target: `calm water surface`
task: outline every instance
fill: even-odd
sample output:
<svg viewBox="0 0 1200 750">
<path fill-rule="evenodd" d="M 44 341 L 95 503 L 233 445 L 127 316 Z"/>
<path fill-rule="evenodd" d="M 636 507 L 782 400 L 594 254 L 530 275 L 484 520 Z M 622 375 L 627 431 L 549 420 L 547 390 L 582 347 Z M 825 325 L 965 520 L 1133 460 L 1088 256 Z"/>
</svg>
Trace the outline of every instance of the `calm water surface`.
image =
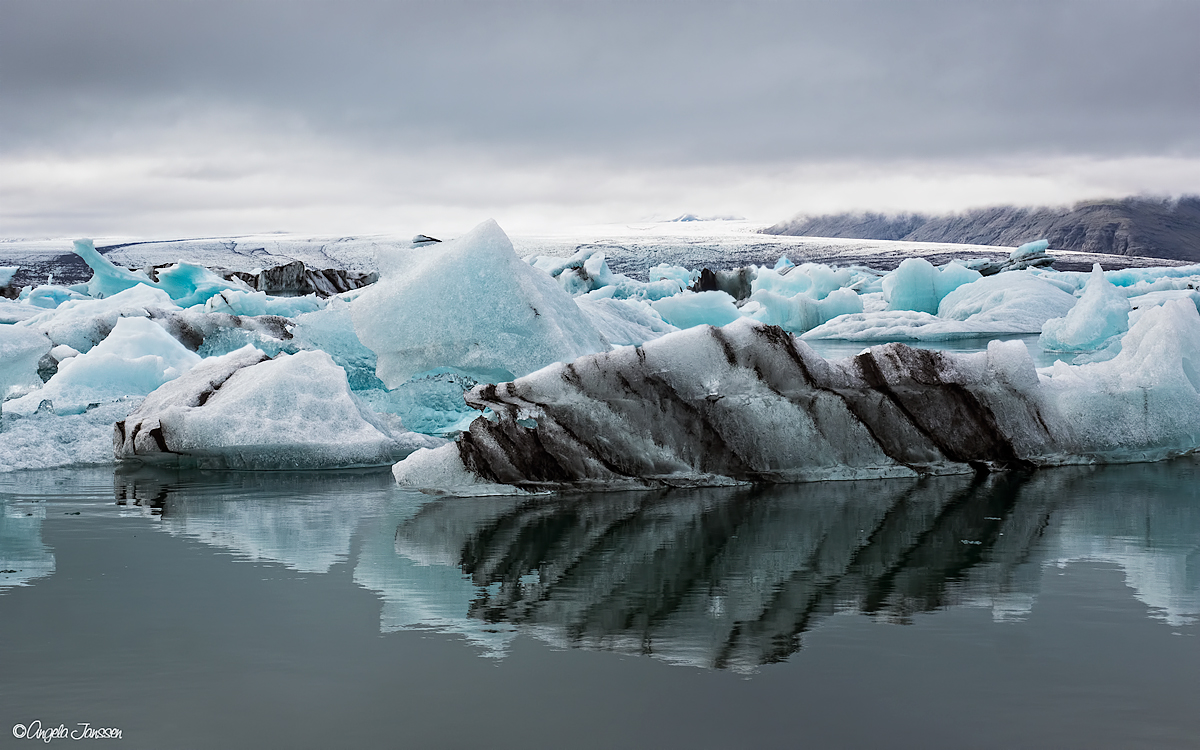
<svg viewBox="0 0 1200 750">
<path fill-rule="evenodd" d="M 1039 748 L 1197 747 L 1200 743 L 1200 518 L 1199 461 L 1189 458 L 1158 464 L 925 480 L 828 483 L 777 487 L 525 498 L 433 499 L 396 488 L 387 472 L 315 474 L 169 474 L 79 470 L 0 475 L 0 746 L 33 746 L 11 734 L 15 724 L 117 726 L 124 738 L 98 744 L 126 748 Z"/>
</svg>

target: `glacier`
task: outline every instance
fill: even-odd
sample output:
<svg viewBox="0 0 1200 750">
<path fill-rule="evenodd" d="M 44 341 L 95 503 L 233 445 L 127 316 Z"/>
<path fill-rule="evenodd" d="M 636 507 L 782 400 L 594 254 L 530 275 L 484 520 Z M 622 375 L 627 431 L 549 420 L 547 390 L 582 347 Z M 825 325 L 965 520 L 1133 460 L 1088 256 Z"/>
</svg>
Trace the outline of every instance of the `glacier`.
<svg viewBox="0 0 1200 750">
<path fill-rule="evenodd" d="M 356 289 L 277 297 L 256 281 L 262 269 L 231 274 L 185 260 L 125 269 L 112 261 L 122 255 L 81 239 L 73 250 L 92 270 L 92 279 L 75 285 L 29 284 L 0 302 L 1 471 L 65 465 L 151 462 L 249 468 L 328 468 L 393 465 L 397 482 L 425 490 L 470 495 L 924 475 L 1081 463 L 1154 460 L 1196 449 L 1200 266 L 1056 272 L 1046 242 L 1029 243 L 996 260 L 903 258 L 892 269 L 798 261 L 776 251 L 766 264 L 694 268 L 678 253 L 649 253 L 637 268 L 615 243 L 515 244 L 494 221 L 446 242 L 370 242 L 374 267 L 355 258 Z M 814 349 L 827 343 L 864 347 L 857 356 L 824 358 Z M 946 341 L 967 352 L 938 351 Z"/>
</svg>

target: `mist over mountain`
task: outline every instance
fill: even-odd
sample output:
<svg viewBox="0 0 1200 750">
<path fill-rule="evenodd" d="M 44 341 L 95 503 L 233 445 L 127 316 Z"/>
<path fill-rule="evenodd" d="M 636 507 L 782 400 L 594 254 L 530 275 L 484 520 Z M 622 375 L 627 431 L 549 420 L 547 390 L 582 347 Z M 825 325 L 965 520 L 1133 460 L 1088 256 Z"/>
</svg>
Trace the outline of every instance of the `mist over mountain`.
<svg viewBox="0 0 1200 750">
<path fill-rule="evenodd" d="M 899 240 L 1013 246 L 1037 239 L 1048 239 L 1052 249 L 1165 258 L 1200 262 L 1200 196 L 1185 196 L 1174 200 L 1139 197 L 1081 202 L 1071 207 L 1045 207 L 1029 208 L 998 206 L 945 215 L 908 214 L 848 213 L 798 217 L 763 230 L 766 234 L 861 239 Z"/>
</svg>

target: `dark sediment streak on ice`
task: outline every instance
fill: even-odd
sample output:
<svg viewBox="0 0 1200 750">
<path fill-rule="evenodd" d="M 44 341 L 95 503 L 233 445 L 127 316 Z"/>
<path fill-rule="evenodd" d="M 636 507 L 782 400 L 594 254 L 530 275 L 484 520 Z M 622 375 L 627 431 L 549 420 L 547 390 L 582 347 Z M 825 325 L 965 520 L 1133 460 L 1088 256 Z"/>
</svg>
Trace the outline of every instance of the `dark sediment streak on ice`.
<svg viewBox="0 0 1200 750">
<path fill-rule="evenodd" d="M 986 469 L 1026 468 L 1056 461 L 1065 433 L 1037 396 L 1037 376 L 1023 347 L 1017 357 L 1007 350 L 964 357 L 897 344 L 874 347 L 851 359 L 826 361 L 805 344 L 775 326 L 736 324 L 723 328 L 701 327 L 662 339 L 649 347 L 628 347 L 554 366 L 512 382 L 478 387 L 467 395 L 468 404 L 491 414 L 476 420 L 455 445 L 458 462 L 443 451 L 442 482 L 464 475 L 477 483 L 508 485 L 528 490 L 796 481 L 960 473 Z M 395 467 L 400 482 L 428 486 L 432 456 Z"/>
</svg>

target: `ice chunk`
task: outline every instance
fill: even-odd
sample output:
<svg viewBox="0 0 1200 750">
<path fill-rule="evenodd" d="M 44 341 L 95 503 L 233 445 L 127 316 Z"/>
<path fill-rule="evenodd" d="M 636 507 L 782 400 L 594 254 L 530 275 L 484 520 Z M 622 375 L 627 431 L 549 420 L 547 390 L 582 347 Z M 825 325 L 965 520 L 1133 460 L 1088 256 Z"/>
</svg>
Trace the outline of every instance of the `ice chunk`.
<svg viewBox="0 0 1200 750">
<path fill-rule="evenodd" d="M 19 299 L 26 304 L 35 308 L 46 309 L 55 309 L 67 301 L 87 299 L 86 296 L 66 287 L 51 285 L 41 285 L 20 293 Z"/>
<path fill-rule="evenodd" d="M 680 329 L 685 329 L 701 325 L 723 326 L 737 319 L 741 316 L 732 296 L 722 291 L 706 291 L 702 292 L 685 292 L 679 295 L 656 300 L 650 305 L 668 323 Z"/>
<path fill-rule="evenodd" d="M 1008 331 L 1033 333 L 1040 332 L 1046 320 L 1064 316 L 1075 304 L 1076 298 L 1053 283 L 1028 271 L 1012 271 L 984 278 L 958 287 L 944 297 L 936 312 L 942 318 L 986 325 L 994 324 Z"/>
<path fill-rule="evenodd" d="M 1049 247 L 1049 240 L 1042 239 L 1024 244 L 1015 249 L 1010 255 L 1009 259 L 1013 261 L 1025 260 L 1031 257 L 1045 254 Z"/>
<path fill-rule="evenodd" d="M 45 334 L 56 344 L 66 344 L 81 352 L 86 352 L 106 337 L 122 317 L 150 317 L 179 309 L 162 290 L 139 284 L 114 294 L 104 299 L 82 299 L 65 302 L 56 309 L 42 313 L 21 323 Z"/>
<path fill-rule="evenodd" d="M 7 413 L 3 415 L 3 429 L 0 433 L 0 472 L 72 466 L 112 464 L 112 426 L 116 421 L 124 418 L 132 406 L 131 402 L 116 402 L 97 406 L 79 414 L 57 415 L 47 409 L 27 416 Z"/>
<path fill-rule="evenodd" d="M 1023 344 L 960 357 L 893 344 L 875 348 L 853 360 L 827 362 L 780 329 L 744 319 L 722 328 L 699 327 L 664 336 L 636 350 L 624 348 L 574 361 L 567 378 L 564 365 L 554 365 L 510 383 L 473 390 L 467 404 L 493 412 L 489 419 L 477 419 L 456 445 L 417 455 L 394 468 L 398 481 L 423 488 L 447 481 L 474 494 L 491 490 L 472 485 L 501 482 L 523 489 L 653 486 L 877 477 L 970 471 L 969 465 L 981 461 L 1018 465 L 1028 456 L 1046 454 L 1053 417 L 1038 419 L 1037 376 Z"/>
<path fill-rule="evenodd" d="M 204 304 L 205 310 L 209 312 L 222 312 L 234 315 L 247 316 L 276 315 L 286 317 L 294 317 L 322 309 L 324 302 L 315 295 L 296 297 L 272 297 L 263 292 L 253 292 L 234 290 L 223 290 L 208 297 Z"/>
<path fill-rule="evenodd" d="M 41 358 L 51 351 L 51 342 L 43 335 L 36 331 L 26 328 L 0 324 L 0 402 L 4 399 L 7 393 L 15 387 L 26 386 L 40 386 L 42 382 L 38 375 L 38 366 Z"/>
<path fill-rule="evenodd" d="M 188 307 L 199 304 L 203 304 L 214 295 L 227 291 L 249 292 L 247 285 L 235 277 L 228 281 L 202 266 L 190 263 L 181 262 L 157 271 L 157 287 L 162 289 L 181 307 Z"/>
<path fill-rule="evenodd" d="M 939 269 L 923 258 L 908 258 L 903 261 L 897 269 L 882 279 L 882 288 L 889 310 L 910 310 L 937 314 L 942 300 L 951 292 L 963 285 L 972 283 L 981 278 L 980 273 L 952 261 Z"/>
<path fill-rule="evenodd" d="M 108 297 L 140 284 L 155 286 L 148 275 L 142 271 L 131 271 L 116 266 L 103 257 L 95 248 L 91 239 L 82 239 L 74 241 L 73 250 L 93 271 L 93 278 L 86 283 L 87 295 L 98 298 Z"/>
<path fill-rule="evenodd" d="M 851 285 L 858 279 L 857 274 L 849 269 L 835 269 L 824 264 L 806 263 L 797 267 L 789 263 L 782 266 L 778 263 L 774 269 L 761 268 L 756 271 L 751 287 L 753 292 L 768 291 L 787 297 L 792 297 L 800 293 L 805 293 L 814 300 L 820 300 L 837 290 Z"/>
<path fill-rule="evenodd" d="M 352 304 L 352 318 L 361 342 L 377 353 L 377 376 L 389 387 L 396 387 L 415 374 L 450 366 L 482 380 L 501 380 L 529 372 L 556 361 L 565 361 L 610 347 L 574 302 L 551 277 L 521 261 L 504 233 L 494 221 L 487 221 L 460 239 L 411 250 L 398 250 L 381 259 L 381 281 L 365 290 Z"/>
<path fill-rule="evenodd" d="M 1074 450 L 1101 460 L 1116 461 L 1152 460 L 1200 448 L 1200 432 L 1195 415 L 1200 414 L 1200 316 L 1191 301 L 1177 300 L 1146 310 L 1121 340 L 1121 352 L 1109 361 L 1071 366 L 1060 362 L 1039 371 L 1048 400 L 1064 415 L 1068 415 L 1073 434 Z"/>
<path fill-rule="evenodd" d="M 9 287 L 14 276 L 19 269 L 19 266 L 0 266 L 0 288 Z"/>
<path fill-rule="evenodd" d="M 325 352 L 308 351 L 264 361 L 261 353 L 249 348 L 206 361 L 184 377 L 151 394 L 126 420 L 114 428 L 114 451 L 119 459 L 166 460 L 195 465 L 240 468 L 327 468 L 385 464 L 418 446 L 440 443 L 417 435 L 410 438 L 382 431 L 376 419 L 368 419 L 351 393 L 344 373 Z"/>
<path fill-rule="evenodd" d="M 0 325 L 9 325 L 23 321 L 33 317 L 41 313 L 42 309 L 30 305 L 0 297 Z"/>
<path fill-rule="evenodd" d="M 699 272 L 692 271 L 682 266 L 666 264 L 659 264 L 650 268 L 648 272 L 648 278 L 650 282 L 665 280 L 672 280 L 678 282 L 681 291 L 692 285 L 699 276 Z"/>
<path fill-rule="evenodd" d="M 55 346 L 51 349 L 50 354 L 56 362 L 60 362 L 80 354 L 78 351 L 67 345 L 64 344 Z"/>
<path fill-rule="evenodd" d="M 839 289 L 821 300 L 815 300 L 802 293 L 789 298 L 767 291 L 759 291 L 752 295 L 749 303 L 742 308 L 742 313 L 769 325 L 777 325 L 793 333 L 802 333 L 842 315 L 864 312 L 862 302 L 856 293 L 848 289 Z"/>
<path fill-rule="evenodd" d="M 183 308 L 204 303 L 208 298 L 224 290 L 249 290 L 241 280 L 227 280 L 199 265 L 181 262 L 157 271 L 158 281 L 153 281 L 143 270 L 131 271 L 112 264 L 96 250 L 91 240 L 83 239 L 74 242 L 74 252 L 81 257 L 93 271 L 93 277 L 84 286 L 88 295 L 94 298 L 106 298 L 138 285 L 144 285 L 163 290 Z"/>
<path fill-rule="evenodd" d="M 112 331 L 103 341 L 85 353 L 66 360 L 60 364 L 58 372 L 41 389 L 9 402 L 8 408 L 16 414 L 33 414 L 42 402 L 49 400 L 58 414 L 82 412 L 91 404 L 99 404 L 143 396 L 190 369 L 200 361 L 200 357 L 184 347 L 155 322 L 146 318 L 120 318 Z"/>
<path fill-rule="evenodd" d="M 1103 348 L 1110 339 L 1126 332 L 1129 327 L 1130 303 L 1126 296 L 1106 279 L 1100 265 L 1095 263 L 1091 279 L 1078 302 L 1064 317 L 1049 319 L 1044 325 L 1039 341 L 1042 348 L 1051 351 L 1088 351 Z"/>
</svg>

